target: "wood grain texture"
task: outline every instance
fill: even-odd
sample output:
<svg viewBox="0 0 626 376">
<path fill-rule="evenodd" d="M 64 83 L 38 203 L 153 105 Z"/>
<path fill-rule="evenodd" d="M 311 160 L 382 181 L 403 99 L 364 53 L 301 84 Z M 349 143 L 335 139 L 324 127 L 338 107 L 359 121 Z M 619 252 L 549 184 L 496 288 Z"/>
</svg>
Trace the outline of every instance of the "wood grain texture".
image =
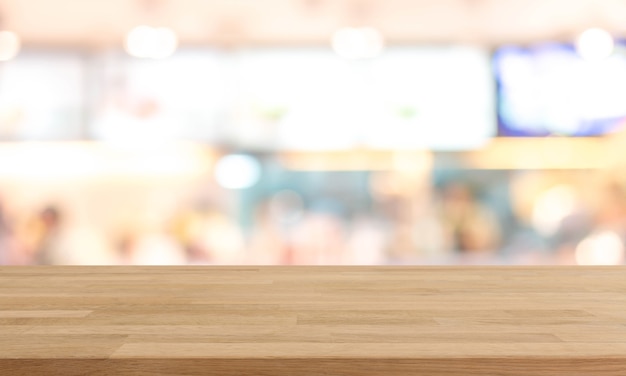
<svg viewBox="0 0 626 376">
<path fill-rule="evenodd" d="M 1 267 L 0 272 L 0 375 L 265 375 L 270 376 L 453 375 L 626 375 L 626 267 L 199 267 Z"/>
</svg>

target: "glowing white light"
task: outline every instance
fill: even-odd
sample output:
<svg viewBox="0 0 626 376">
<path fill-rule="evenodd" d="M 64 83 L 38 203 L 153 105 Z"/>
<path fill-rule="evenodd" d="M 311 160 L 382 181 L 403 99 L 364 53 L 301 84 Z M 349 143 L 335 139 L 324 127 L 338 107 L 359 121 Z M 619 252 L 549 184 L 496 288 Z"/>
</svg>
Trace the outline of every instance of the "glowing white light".
<svg viewBox="0 0 626 376">
<path fill-rule="evenodd" d="M 218 183 L 223 187 L 229 189 L 243 189 L 251 187 L 259 181 L 261 174 L 261 167 L 258 161 L 253 157 L 245 155 L 229 155 L 220 159 L 217 163 L 215 170 L 215 177 Z"/>
<path fill-rule="evenodd" d="M 557 231 L 562 220 L 574 211 L 576 206 L 576 194 L 574 190 L 571 186 L 564 185 L 560 185 L 549 189 L 539 196 L 534 205 L 532 215 L 532 224 L 538 231 L 547 236 L 552 235 Z"/>
<path fill-rule="evenodd" d="M 0 31 L 0 61 L 7 61 L 13 59 L 19 52 L 21 45 L 20 38 L 16 33 L 9 31 Z"/>
<path fill-rule="evenodd" d="M 375 57 L 381 53 L 384 47 L 384 38 L 378 30 L 369 27 L 357 28 L 346 27 L 339 30 L 333 35 L 332 42 L 332 46 L 335 52 L 341 57 L 349 59 L 362 59 Z"/>
<path fill-rule="evenodd" d="M 136 27 L 129 32 L 126 38 L 125 45 L 126 51 L 132 56 L 143 58 L 161 59 L 170 56 L 176 51 L 178 44 L 178 40 L 175 32 L 171 29 L 162 27 L 156 28 L 144 25 Z"/>
<path fill-rule="evenodd" d="M 580 35 L 577 41 L 576 46 L 578 54 L 584 59 L 590 61 L 599 61 L 607 58 L 614 52 L 615 43 L 613 38 L 610 33 L 604 30 L 596 28 L 592 28 L 587 30 Z"/>
<path fill-rule="evenodd" d="M 607 231 L 592 235 L 580 242 L 576 249 L 576 262 L 580 265 L 618 265 L 623 263 L 624 259 L 624 246 L 620 237 L 616 234 L 612 232 Z"/>
</svg>

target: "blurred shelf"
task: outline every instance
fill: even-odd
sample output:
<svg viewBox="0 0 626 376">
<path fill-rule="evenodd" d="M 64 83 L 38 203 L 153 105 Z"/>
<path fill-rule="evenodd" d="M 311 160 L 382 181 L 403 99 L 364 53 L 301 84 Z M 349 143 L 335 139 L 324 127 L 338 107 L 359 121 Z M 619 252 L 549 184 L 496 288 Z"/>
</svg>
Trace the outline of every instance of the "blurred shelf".
<svg viewBox="0 0 626 376">
<path fill-rule="evenodd" d="M 356 149 L 355 150 L 335 151 L 302 151 L 283 152 L 279 153 L 279 158 L 282 163 L 287 169 L 311 171 L 357 171 L 400 170 L 404 171 L 415 170 L 428 170 L 432 167 L 433 159 L 432 152 L 420 150 L 408 151 Z"/>
<path fill-rule="evenodd" d="M 618 161 L 626 161 L 626 155 L 617 153 L 617 149 L 622 143 L 618 137 L 547 137 L 543 138 L 496 138 L 483 149 L 466 153 L 466 162 L 468 166 L 479 169 L 584 169 L 605 168 Z"/>
<path fill-rule="evenodd" d="M 259 151 L 234 148 L 237 152 L 264 155 L 275 155 L 283 167 L 290 170 L 311 171 L 397 171 L 409 173 L 423 173 L 435 168 L 488 169 L 599 169 L 626 165 L 626 137 L 622 136 L 589 138 L 495 138 L 482 148 L 471 151 L 441 152 L 405 149 L 391 150 L 368 149 L 304 151 Z M 226 153 L 229 148 L 195 142 L 170 142 L 158 144 L 131 142 L 118 144 L 90 141 L 60 142 L 0 142 L 0 176 L 36 176 L 51 175 L 58 169 L 62 175 L 85 174 L 92 176 L 102 173 L 142 176 L 148 174 L 201 174 L 210 171 L 217 158 Z"/>
<path fill-rule="evenodd" d="M 238 267 L 0 267 L 0 375 L 128 375 L 132 374 L 189 375 L 408 375 L 588 375 L 617 375 L 626 373 L 626 328 L 624 324 L 624 267 L 488 267 Z"/>
<path fill-rule="evenodd" d="M 470 151 L 436 152 L 425 150 L 387 150 L 359 149 L 345 151 L 289 152 L 279 153 L 284 166 L 289 169 L 302 170 L 399 170 L 405 171 L 430 169 L 434 167 L 477 169 L 591 169 L 608 168 L 626 164 L 626 137 L 617 135 L 609 137 L 556 137 L 534 138 L 495 138 L 482 148 Z"/>
<path fill-rule="evenodd" d="M 105 177 L 119 177 L 137 179 L 162 176 L 179 177 L 196 177 L 204 174 L 212 168 L 217 154 L 215 150 L 207 148 L 200 144 L 187 142 L 153 143 L 120 143 L 116 144 L 100 142 L 78 141 L 57 142 L 0 142 L 0 178 L 17 179 L 79 179 Z"/>
</svg>

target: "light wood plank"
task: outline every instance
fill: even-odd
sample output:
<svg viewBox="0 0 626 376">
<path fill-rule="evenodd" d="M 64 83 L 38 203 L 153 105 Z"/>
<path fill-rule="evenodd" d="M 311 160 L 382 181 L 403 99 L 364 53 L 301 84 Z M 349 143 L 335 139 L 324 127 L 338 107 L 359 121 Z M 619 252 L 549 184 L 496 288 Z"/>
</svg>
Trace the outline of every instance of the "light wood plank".
<svg viewBox="0 0 626 376">
<path fill-rule="evenodd" d="M 334 375 L 338 376 L 403 375 L 506 375 L 626 375 L 626 267 L 338 267 L 127 267 L 0 267 L 0 375 L 242 375 L 293 376 Z"/>
</svg>

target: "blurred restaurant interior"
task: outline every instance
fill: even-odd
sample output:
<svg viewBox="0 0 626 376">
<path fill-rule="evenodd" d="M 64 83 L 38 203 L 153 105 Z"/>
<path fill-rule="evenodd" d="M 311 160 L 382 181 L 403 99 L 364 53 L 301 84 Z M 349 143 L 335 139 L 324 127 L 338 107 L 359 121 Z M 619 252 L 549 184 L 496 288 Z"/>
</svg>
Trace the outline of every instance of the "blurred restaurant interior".
<svg viewBox="0 0 626 376">
<path fill-rule="evenodd" d="M 488 264 L 565 265 L 624 264 L 626 240 L 626 0 L 177 0 L 0 0 L 0 265 L 60 264 L 151 265 L 414 265 Z"/>
</svg>

